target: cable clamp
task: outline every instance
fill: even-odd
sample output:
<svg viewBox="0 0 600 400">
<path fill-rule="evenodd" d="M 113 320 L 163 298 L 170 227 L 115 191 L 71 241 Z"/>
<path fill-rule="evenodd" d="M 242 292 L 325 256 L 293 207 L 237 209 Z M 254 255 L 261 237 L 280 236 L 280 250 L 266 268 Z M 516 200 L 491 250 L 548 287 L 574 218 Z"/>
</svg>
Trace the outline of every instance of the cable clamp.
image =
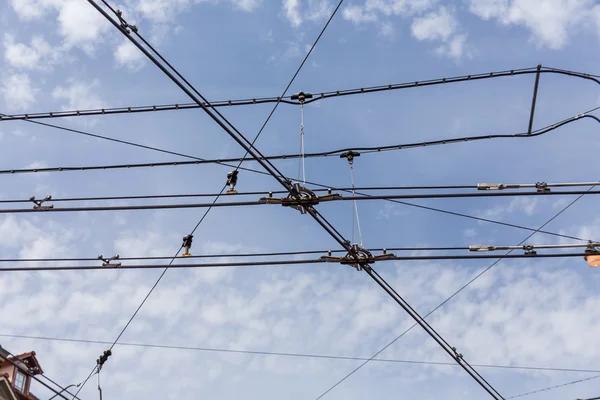
<svg viewBox="0 0 600 400">
<path fill-rule="evenodd" d="M 237 183 L 237 179 L 239 171 L 238 170 L 234 170 L 228 173 L 227 172 L 227 177 L 226 186 L 229 186 L 229 190 L 225 193 L 228 194 L 235 194 L 238 192 L 234 189 Z"/>
<path fill-rule="evenodd" d="M 455 357 L 456 361 L 460 363 L 463 359 L 463 355 L 457 351 L 456 347 L 453 347 L 451 348 L 454 354 L 454 359 Z"/>
<path fill-rule="evenodd" d="M 302 186 L 298 183 L 293 184 L 294 193 L 290 193 L 286 198 L 273 198 L 272 196 L 260 198 L 258 203 L 265 204 L 280 204 L 285 207 L 290 207 L 300 211 L 301 214 L 305 214 L 308 208 L 318 204 L 321 202 L 327 201 L 340 200 L 343 196 L 339 194 L 329 194 L 321 196 L 316 195 L 314 192 Z"/>
<path fill-rule="evenodd" d="M 550 188 L 548 186 L 546 182 L 537 182 L 535 185 L 536 188 L 538 193 L 541 193 L 550 192 Z"/>
<path fill-rule="evenodd" d="M 101 356 L 97 359 L 97 370 L 99 373 L 107 359 L 112 355 L 112 352 L 109 348 L 109 350 L 105 350 Z"/>
<path fill-rule="evenodd" d="M 534 256 L 538 254 L 537 253 L 534 249 L 534 246 L 532 245 L 523 245 L 524 255 L 530 256 Z"/>
<path fill-rule="evenodd" d="M 121 28 L 128 34 L 130 34 L 130 30 L 136 33 L 137 33 L 138 29 L 135 25 L 132 25 L 126 22 L 124 18 L 122 16 L 122 11 L 117 9 L 115 13 L 119 20 Z"/>
<path fill-rule="evenodd" d="M 339 155 L 340 158 L 345 158 L 347 159 L 349 164 L 352 166 L 354 158 L 360 156 L 360 154 L 361 153 L 351 150 L 344 152 Z"/>
<path fill-rule="evenodd" d="M 118 254 L 114 256 L 109 258 L 104 258 L 103 255 L 99 255 L 98 258 L 98 260 L 102 260 L 103 262 L 103 266 L 108 267 L 116 268 L 121 266 L 121 263 L 112 263 L 112 261 L 119 259 L 120 256 Z"/>
<path fill-rule="evenodd" d="M 320 257 L 320 259 L 329 262 L 336 262 L 345 265 L 349 265 L 359 271 L 366 268 L 369 268 L 369 264 L 373 264 L 377 261 L 390 260 L 395 258 L 395 255 L 390 253 L 385 252 L 384 254 L 374 255 L 372 253 L 356 244 L 354 244 L 346 255 L 342 257 L 328 255 Z"/>
<path fill-rule="evenodd" d="M 33 202 L 35 204 L 33 208 L 35 210 L 42 211 L 46 211 L 54 208 L 54 206 L 53 205 L 45 206 L 42 205 L 44 202 L 52 200 L 52 196 L 48 195 L 42 200 L 37 200 L 36 201 L 35 196 L 31 196 L 29 200 Z"/>
<path fill-rule="evenodd" d="M 306 93 L 302 91 L 298 92 L 298 93 L 291 95 L 290 99 L 293 100 L 298 100 L 301 105 L 304 104 L 306 99 L 310 99 L 314 97 L 313 96 L 311 93 Z"/>
<path fill-rule="evenodd" d="M 182 255 L 182 257 L 189 257 L 193 255 L 189 252 L 189 251 L 192 246 L 193 236 L 194 235 L 190 234 L 185 236 L 184 235 L 183 240 L 182 247 L 185 248 L 185 251 Z"/>
</svg>

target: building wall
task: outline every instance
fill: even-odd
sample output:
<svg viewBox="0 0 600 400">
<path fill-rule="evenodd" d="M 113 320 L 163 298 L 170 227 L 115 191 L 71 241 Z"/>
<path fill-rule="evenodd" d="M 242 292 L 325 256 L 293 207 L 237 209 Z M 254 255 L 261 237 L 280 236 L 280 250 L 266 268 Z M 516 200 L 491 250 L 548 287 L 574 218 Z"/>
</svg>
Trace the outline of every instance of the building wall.
<svg viewBox="0 0 600 400">
<path fill-rule="evenodd" d="M 12 382 L 12 377 L 13 379 L 14 366 L 9 364 L 2 367 L 0 367 L 0 376 L 5 374 L 6 372 L 9 376 L 8 380 L 11 382 Z"/>
</svg>

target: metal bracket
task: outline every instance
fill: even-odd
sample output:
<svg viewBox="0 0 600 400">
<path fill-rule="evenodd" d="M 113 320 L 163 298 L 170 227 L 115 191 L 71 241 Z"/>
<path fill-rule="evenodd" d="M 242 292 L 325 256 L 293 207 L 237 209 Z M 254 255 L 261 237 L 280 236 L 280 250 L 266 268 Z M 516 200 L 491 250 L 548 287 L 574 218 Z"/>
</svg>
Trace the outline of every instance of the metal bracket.
<svg viewBox="0 0 600 400">
<path fill-rule="evenodd" d="M 132 25 L 126 22 L 124 18 L 122 16 L 122 11 L 120 10 L 116 10 L 116 16 L 118 17 L 120 24 L 121 28 L 128 34 L 130 34 L 130 30 L 137 33 L 138 29 L 135 25 Z"/>
<path fill-rule="evenodd" d="M 365 249 L 356 244 L 351 247 L 351 251 L 342 257 L 327 255 L 328 256 L 323 256 L 319 259 L 329 262 L 338 262 L 343 265 L 350 265 L 358 271 L 369 268 L 369 264 L 372 264 L 378 261 L 388 260 L 396 258 L 394 254 L 389 254 L 385 252 L 379 255 L 374 255 Z"/>
<path fill-rule="evenodd" d="M 548 187 L 546 182 L 537 182 L 535 185 L 536 188 L 538 193 L 550 192 L 550 188 Z"/>
<path fill-rule="evenodd" d="M 525 245 L 523 246 L 524 254 L 529 256 L 533 256 L 537 255 L 537 253 L 534 249 L 534 246 L 532 245 Z"/>
<path fill-rule="evenodd" d="M 120 256 L 118 254 L 114 256 L 109 258 L 104 258 L 103 255 L 99 255 L 98 258 L 98 259 L 103 261 L 103 266 L 108 267 L 116 268 L 122 265 L 120 264 L 122 263 L 112 263 L 112 261 L 119 259 Z"/>
<path fill-rule="evenodd" d="M 107 360 L 112 354 L 112 351 L 110 350 L 105 350 L 101 356 L 97 359 L 97 368 L 99 373 L 104 364 Z"/>
<path fill-rule="evenodd" d="M 351 166 L 355 157 L 359 157 L 361 153 L 350 150 L 340 154 L 339 158 L 346 158 L 348 161 Z"/>
<path fill-rule="evenodd" d="M 229 190 L 225 193 L 228 194 L 235 194 L 238 192 L 234 189 L 237 183 L 237 179 L 239 171 L 237 170 L 233 170 L 227 174 L 227 180 L 226 185 L 229 186 Z"/>
<path fill-rule="evenodd" d="M 298 93 L 291 95 L 290 99 L 293 100 L 298 100 L 300 104 L 304 104 L 305 100 L 313 98 L 313 95 L 310 93 L 306 93 L 302 91 L 298 92 Z"/>
<path fill-rule="evenodd" d="M 189 251 L 192 246 L 193 236 L 194 235 L 190 234 L 183 237 L 183 240 L 182 247 L 185 248 L 185 252 L 182 255 L 182 257 L 189 257 L 193 255 L 189 252 Z"/>
<path fill-rule="evenodd" d="M 305 214 L 308 207 L 311 207 L 320 203 L 320 202 L 327 201 L 338 200 L 342 198 L 342 195 L 338 194 L 329 194 L 321 196 L 316 195 L 314 192 L 302 186 L 298 183 L 294 183 L 293 186 L 296 192 L 301 198 L 296 198 L 291 194 L 284 198 L 273 198 L 271 193 L 269 193 L 269 197 L 264 197 L 259 199 L 259 203 L 266 204 L 280 204 L 285 207 L 290 207 L 300 211 L 301 214 Z"/>
<path fill-rule="evenodd" d="M 33 202 L 35 204 L 33 208 L 35 210 L 44 211 L 49 210 L 54 208 L 54 206 L 53 205 L 45 206 L 42 205 L 44 202 L 52 200 L 52 196 L 48 195 L 42 200 L 37 200 L 36 201 L 35 196 L 31 196 L 29 200 Z"/>
<path fill-rule="evenodd" d="M 453 347 L 451 348 L 454 354 L 454 359 L 455 357 L 456 361 L 460 363 L 463 359 L 463 355 L 457 351 L 456 347 Z"/>
</svg>

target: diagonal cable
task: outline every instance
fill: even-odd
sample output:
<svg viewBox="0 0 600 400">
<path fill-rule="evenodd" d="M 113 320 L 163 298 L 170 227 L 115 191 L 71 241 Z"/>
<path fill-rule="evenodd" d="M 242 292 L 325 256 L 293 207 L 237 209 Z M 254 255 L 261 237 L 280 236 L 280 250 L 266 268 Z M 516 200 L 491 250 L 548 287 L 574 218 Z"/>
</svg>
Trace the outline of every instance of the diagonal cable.
<svg viewBox="0 0 600 400">
<path fill-rule="evenodd" d="M 333 390 L 353 375 L 363 367 L 388 348 L 395 343 L 415 327 L 419 324 L 415 323 L 375 353 L 373 356 L 366 360 L 351 371 L 315 399 L 320 399 Z M 487 272 L 503 260 L 503 255 L 495 261 L 447 298 L 441 303 L 422 317 L 425 319 L 442 307 L 470 285 Z M 567 210 L 584 196 L 583 194 L 577 197 L 558 212 L 543 224 L 536 230 L 523 239 L 518 245 L 522 245 L 533 236 Z M 509 250 L 504 256 L 511 254 L 514 250 Z M 591 186 L 587 191 L 591 191 L 595 186 Z"/>
<path fill-rule="evenodd" d="M 592 380 L 600 378 L 600 375 L 594 376 L 577 380 L 568 382 L 561 384 L 536 390 L 523 393 L 506 398 L 506 400 L 527 396 L 556 389 L 559 388 L 568 386 L 583 382 Z M 593 399 L 587 399 L 590 400 L 595 400 Z"/>
</svg>

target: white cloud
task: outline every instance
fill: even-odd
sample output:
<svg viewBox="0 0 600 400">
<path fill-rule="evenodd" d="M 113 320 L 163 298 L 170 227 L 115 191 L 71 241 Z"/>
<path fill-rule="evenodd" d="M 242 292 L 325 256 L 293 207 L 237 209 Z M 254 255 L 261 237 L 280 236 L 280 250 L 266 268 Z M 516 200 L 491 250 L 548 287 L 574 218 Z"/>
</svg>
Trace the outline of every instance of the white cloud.
<svg viewBox="0 0 600 400">
<path fill-rule="evenodd" d="M 435 50 L 440 55 L 447 56 L 457 60 L 461 58 L 465 52 L 466 34 L 458 33 L 459 25 L 453 11 L 445 7 L 440 8 L 425 15 L 414 18 L 411 27 L 412 34 L 417 40 L 440 41 L 444 43 Z"/>
<path fill-rule="evenodd" d="M 302 20 L 300 13 L 300 0 L 283 0 L 283 9 L 286 17 L 294 27 L 301 26 Z"/>
<path fill-rule="evenodd" d="M 458 23 L 454 15 L 446 8 L 442 7 L 435 11 L 414 19 L 411 26 L 411 31 L 414 37 L 418 40 L 440 40 L 445 41 L 449 40 L 456 30 L 458 25 Z"/>
<path fill-rule="evenodd" d="M 68 86 L 59 86 L 54 89 L 52 93 L 53 97 L 58 100 L 62 100 L 66 101 L 65 109 L 80 109 L 78 110 L 99 108 L 103 105 L 101 100 L 96 93 L 99 86 L 99 82 L 95 80 L 90 83 L 79 81 L 70 80 Z"/>
<path fill-rule="evenodd" d="M 351 5 L 343 9 L 342 15 L 345 19 L 350 21 L 354 23 L 368 22 L 372 22 L 377 20 L 377 16 L 375 12 L 370 12 L 366 11 L 364 7 L 359 6 L 355 5 Z"/>
<path fill-rule="evenodd" d="M 516 197 L 507 204 L 499 204 L 484 211 L 479 213 L 482 217 L 490 219 L 497 219 L 513 213 L 521 213 L 531 217 L 538 209 L 541 203 L 539 198 L 533 197 Z"/>
<path fill-rule="evenodd" d="M 59 49 L 52 48 L 48 42 L 42 36 L 35 36 L 32 38 L 29 46 L 23 43 L 17 43 L 13 35 L 7 34 L 4 37 L 4 45 L 5 49 L 4 58 L 10 65 L 16 68 L 29 69 L 35 69 L 42 70 L 51 68 L 54 63 L 60 58 Z"/>
<path fill-rule="evenodd" d="M 24 109 L 35 103 L 36 99 L 36 94 L 40 91 L 33 86 L 28 74 L 24 73 L 18 73 L 9 76 L 4 81 L 1 88 L 5 102 L 5 107 L 12 109 Z"/>
<path fill-rule="evenodd" d="M 118 66 L 125 66 L 130 69 L 135 71 L 140 69 L 144 63 L 144 54 L 136 47 L 126 38 L 125 38 L 115 51 L 114 56 Z"/>
<path fill-rule="evenodd" d="M 595 1 L 589 0 L 540 0 L 536 1 L 522 0 L 470 0 L 470 11 L 484 20 L 495 19 L 503 25 L 521 25 L 531 31 L 532 40 L 555 49 L 563 48 L 568 42 L 569 36 L 581 29 L 585 29 L 587 25 L 594 27 L 594 19 L 597 15 L 594 9 Z"/>
<path fill-rule="evenodd" d="M 42 18 L 50 11 L 57 13 L 58 31 L 63 38 L 65 46 L 69 47 L 76 46 L 81 48 L 88 53 L 93 53 L 95 42 L 99 40 L 100 36 L 110 28 L 109 22 L 88 3 L 75 0 L 27 0 L 22 2 L 21 0 L 12 0 L 13 8 L 18 15 L 25 20 L 38 19 Z"/>
</svg>

